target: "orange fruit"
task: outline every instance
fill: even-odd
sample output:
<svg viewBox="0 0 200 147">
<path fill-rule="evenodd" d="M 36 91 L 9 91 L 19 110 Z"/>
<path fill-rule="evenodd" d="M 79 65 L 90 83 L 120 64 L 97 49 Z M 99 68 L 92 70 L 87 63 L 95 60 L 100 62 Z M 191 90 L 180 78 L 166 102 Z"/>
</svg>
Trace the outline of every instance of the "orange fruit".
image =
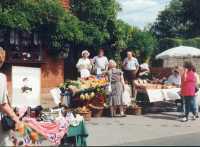
<svg viewBox="0 0 200 147">
<path fill-rule="evenodd" d="M 30 136 L 32 141 L 34 142 L 38 140 L 38 134 L 35 132 L 31 132 Z"/>
</svg>

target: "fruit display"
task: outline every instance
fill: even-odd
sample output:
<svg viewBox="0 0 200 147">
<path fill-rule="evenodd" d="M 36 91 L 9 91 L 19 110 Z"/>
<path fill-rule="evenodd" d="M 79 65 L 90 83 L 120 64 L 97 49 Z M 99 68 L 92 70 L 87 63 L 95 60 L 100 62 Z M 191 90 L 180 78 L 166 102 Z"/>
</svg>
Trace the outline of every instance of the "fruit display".
<svg viewBox="0 0 200 147">
<path fill-rule="evenodd" d="M 94 98 L 95 97 L 95 93 L 93 92 L 89 93 L 84 93 L 86 94 L 82 93 L 80 96 L 80 99 L 83 100 L 90 100 Z"/>
<path fill-rule="evenodd" d="M 59 87 L 61 87 L 61 88 L 66 90 L 66 89 L 70 90 L 74 93 L 76 93 L 84 91 L 89 89 L 93 89 L 97 87 L 105 86 L 108 82 L 106 78 L 102 78 L 98 79 L 95 77 L 92 76 L 87 78 L 81 79 L 76 80 L 78 81 L 71 81 L 73 80 L 67 81 Z"/>
</svg>

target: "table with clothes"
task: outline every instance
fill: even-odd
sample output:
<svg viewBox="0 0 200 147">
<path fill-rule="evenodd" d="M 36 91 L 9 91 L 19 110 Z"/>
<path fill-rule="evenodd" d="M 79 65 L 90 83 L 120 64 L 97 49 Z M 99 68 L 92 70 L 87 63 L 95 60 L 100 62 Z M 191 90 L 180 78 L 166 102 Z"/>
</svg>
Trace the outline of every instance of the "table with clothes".
<svg viewBox="0 0 200 147">
<path fill-rule="evenodd" d="M 72 144 L 76 146 L 87 146 L 86 138 L 88 137 L 88 133 L 84 122 L 83 121 L 77 126 L 71 126 L 68 128 L 68 132 L 63 138 L 61 142 L 61 145 L 68 145 Z"/>
<path fill-rule="evenodd" d="M 25 145 L 30 146 L 34 145 L 43 146 L 52 146 L 65 145 L 66 143 L 77 146 L 87 146 L 86 139 L 88 136 L 87 130 L 82 116 L 74 114 L 71 112 L 67 112 L 66 116 L 62 115 L 61 115 L 61 111 L 59 111 L 60 114 L 57 116 L 51 115 L 51 113 L 47 114 L 43 113 L 42 114 L 41 116 L 36 118 L 32 117 L 26 117 L 28 116 L 23 117 L 24 127 L 23 132 L 22 129 L 16 131 L 12 131 L 10 135 L 10 139 L 14 140 L 14 145 Z"/>
</svg>

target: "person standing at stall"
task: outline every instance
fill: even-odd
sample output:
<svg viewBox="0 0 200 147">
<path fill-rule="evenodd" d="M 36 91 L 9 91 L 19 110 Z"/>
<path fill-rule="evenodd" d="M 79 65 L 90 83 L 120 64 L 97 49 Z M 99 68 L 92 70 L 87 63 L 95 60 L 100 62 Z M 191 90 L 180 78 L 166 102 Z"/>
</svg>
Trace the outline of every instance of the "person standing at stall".
<svg viewBox="0 0 200 147">
<path fill-rule="evenodd" d="M 109 63 L 109 67 L 108 76 L 109 81 L 111 84 L 111 92 L 109 96 L 109 101 L 110 107 L 111 117 L 116 116 L 116 110 L 118 106 L 120 109 L 120 116 L 123 117 L 125 116 L 124 112 L 123 99 L 123 95 L 124 87 L 123 89 L 124 83 L 123 72 L 119 69 L 116 68 L 117 65 L 115 61 L 114 60 L 110 60 Z"/>
<path fill-rule="evenodd" d="M 79 59 L 77 65 L 76 63 L 76 68 L 77 66 L 78 70 L 80 73 L 81 78 L 85 78 L 90 76 L 90 72 L 92 67 L 92 64 L 89 58 L 90 54 L 87 50 L 83 50 L 85 51 L 82 51 L 81 55 L 83 56 Z"/>
<path fill-rule="evenodd" d="M 181 83 L 181 75 L 180 75 L 178 67 L 175 67 L 172 73 L 168 78 L 167 81 L 165 81 L 166 84 L 170 84 L 174 85 L 178 87 L 180 87 Z"/>
<path fill-rule="evenodd" d="M 199 114 L 198 116 L 199 110 L 199 101 L 198 97 L 199 91 L 200 79 L 198 74 L 196 70 L 196 68 L 194 65 L 193 70 L 195 75 L 196 81 L 196 89 L 195 90 L 196 94 L 195 97 L 196 95 L 195 99 L 196 111 L 196 118 L 199 118 Z"/>
<path fill-rule="evenodd" d="M 136 78 L 137 73 L 139 68 L 139 63 L 136 57 L 135 58 L 135 53 L 134 55 L 131 51 L 127 51 L 127 57 L 124 59 L 123 63 L 124 75 L 125 81 L 127 81 L 130 85 L 131 83 L 132 91 L 132 95 L 135 99 L 136 97 L 136 90 L 134 85 L 134 81 Z"/>
<path fill-rule="evenodd" d="M 196 79 L 195 74 L 193 70 L 193 66 L 191 62 L 185 62 L 184 65 L 184 70 L 181 81 L 181 94 L 184 99 L 185 103 L 185 117 L 183 119 L 184 123 L 186 121 L 188 121 L 189 114 L 190 110 L 191 110 L 193 114 L 193 118 L 195 121 L 196 117 L 196 110 L 195 95 Z"/>
<path fill-rule="evenodd" d="M 10 107 L 8 99 L 7 82 L 6 75 L 5 75 L 2 73 L 0 73 L 0 113 L 2 113 L 9 116 L 15 123 L 16 125 L 16 127 L 21 124 L 18 117 L 14 112 L 12 108 Z M 9 138 L 9 131 L 3 131 L 1 123 L 0 124 L 0 146 L 13 146 L 13 144 L 11 140 Z M 5 58 L 5 51 L 0 46 L 0 68 L 1 68 L 4 62 Z"/>
<path fill-rule="evenodd" d="M 99 49 L 98 55 L 93 58 L 94 70 L 96 71 L 94 71 L 96 75 L 100 75 L 108 69 L 108 60 L 106 56 L 104 56 L 104 50 L 103 49 Z"/>
</svg>

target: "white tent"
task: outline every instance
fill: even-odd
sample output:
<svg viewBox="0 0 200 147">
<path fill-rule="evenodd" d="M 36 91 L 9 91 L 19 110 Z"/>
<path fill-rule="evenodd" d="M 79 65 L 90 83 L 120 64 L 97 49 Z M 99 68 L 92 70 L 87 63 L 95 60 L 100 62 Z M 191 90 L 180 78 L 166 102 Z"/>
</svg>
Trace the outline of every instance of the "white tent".
<svg viewBox="0 0 200 147">
<path fill-rule="evenodd" d="M 175 47 L 167 50 L 161 53 L 156 56 L 156 59 L 161 59 L 176 58 L 189 58 L 196 57 L 200 57 L 200 49 L 192 47 L 184 46 L 178 46 L 180 47 Z"/>
</svg>

